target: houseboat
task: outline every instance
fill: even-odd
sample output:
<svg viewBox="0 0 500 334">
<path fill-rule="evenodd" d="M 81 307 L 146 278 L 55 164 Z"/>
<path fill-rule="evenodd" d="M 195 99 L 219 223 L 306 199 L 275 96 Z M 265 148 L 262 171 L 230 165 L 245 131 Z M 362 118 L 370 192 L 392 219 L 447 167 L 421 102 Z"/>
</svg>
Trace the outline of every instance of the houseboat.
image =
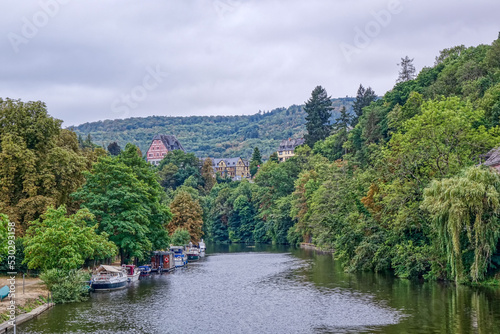
<svg viewBox="0 0 500 334">
<path fill-rule="evenodd" d="M 105 265 L 101 265 L 95 272 L 92 276 L 91 285 L 90 283 L 91 288 L 95 291 L 109 291 L 121 289 L 127 287 L 128 278 L 126 273 L 123 268 Z"/>
<path fill-rule="evenodd" d="M 167 251 L 156 251 L 152 253 L 151 262 L 151 270 L 158 273 L 175 269 L 174 256 L 173 252 Z"/>
<path fill-rule="evenodd" d="M 127 275 L 128 281 L 129 282 L 134 282 L 138 280 L 140 275 L 140 271 L 139 268 L 135 267 L 135 265 L 122 265 L 122 267 L 125 271 Z"/>
<path fill-rule="evenodd" d="M 171 246 L 170 249 L 170 251 L 174 253 L 175 268 L 176 267 L 182 267 L 188 264 L 187 256 L 184 250 L 184 246 Z"/>
</svg>

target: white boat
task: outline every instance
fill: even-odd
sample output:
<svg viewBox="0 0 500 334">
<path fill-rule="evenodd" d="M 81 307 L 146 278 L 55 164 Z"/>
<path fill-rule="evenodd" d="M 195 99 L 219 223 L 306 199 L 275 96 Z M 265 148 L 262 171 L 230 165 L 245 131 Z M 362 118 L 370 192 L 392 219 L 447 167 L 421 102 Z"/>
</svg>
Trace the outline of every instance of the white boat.
<svg viewBox="0 0 500 334">
<path fill-rule="evenodd" d="M 108 291 L 120 289 L 127 287 L 128 278 L 123 268 L 105 265 L 101 265 L 92 276 L 91 284 L 91 288 L 97 291 Z"/>
<path fill-rule="evenodd" d="M 139 280 L 139 277 L 141 272 L 139 268 L 135 267 L 135 265 L 122 265 L 127 275 L 128 281 L 129 282 L 133 282 Z"/>
<path fill-rule="evenodd" d="M 170 246 L 170 251 L 174 253 L 174 259 L 175 267 L 182 267 L 188 264 L 188 259 L 183 246 Z"/>
<path fill-rule="evenodd" d="M 201 239 L 201 241 L 199 243 L 199 251 L 201 252 L 205 252 L 206 250 L 206 246 L 203 239 Z"/>
</svg>

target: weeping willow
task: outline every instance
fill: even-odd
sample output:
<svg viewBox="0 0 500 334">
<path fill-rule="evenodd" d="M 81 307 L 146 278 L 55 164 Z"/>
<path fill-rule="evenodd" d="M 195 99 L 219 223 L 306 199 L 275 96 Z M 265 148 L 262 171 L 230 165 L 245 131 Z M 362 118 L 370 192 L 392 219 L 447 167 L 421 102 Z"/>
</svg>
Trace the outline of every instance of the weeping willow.
<svg viewBox="0 0 500 334">
<path fill-rule="evenodd" d="M 467 273 L 474 282 L 483 279 L 488 268 L 488 264 L 496 248 L 500 233 L 498 215 L 500 207 L 500 175 L 494 171 L 483 167 L 470 167 L 463 175 L 447 179 L 433 181 L 424 191 L 424 200 L 421 206 L 430 212 L 433 217 L 433 221 L 440 237 L 438 241 L 446 251 L 449 262 L 451 266 L 452 274 L 457 282 L 465 281 Z M 467 271 L 464 267 L 462 255 L 466 246 L 461 243 L 466 235 L 474 252 L 474 262 Z"/>
</svg>

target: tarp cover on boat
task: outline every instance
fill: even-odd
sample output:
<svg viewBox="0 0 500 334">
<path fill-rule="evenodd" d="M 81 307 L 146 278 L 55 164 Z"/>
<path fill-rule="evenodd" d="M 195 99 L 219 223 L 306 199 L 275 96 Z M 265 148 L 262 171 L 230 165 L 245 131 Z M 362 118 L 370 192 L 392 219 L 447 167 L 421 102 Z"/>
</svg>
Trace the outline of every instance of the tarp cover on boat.
<svg viewBox="0 0 500 334">
<path fill-rule="evenodd" d="M 122 268 L 118 267 L 111 266 L 107 265 L 101 265 L 97 270 L 97 272 L 105 271 L 110 272 L 116 272 L 114 273 L 122 272 Z"/>
</svg>

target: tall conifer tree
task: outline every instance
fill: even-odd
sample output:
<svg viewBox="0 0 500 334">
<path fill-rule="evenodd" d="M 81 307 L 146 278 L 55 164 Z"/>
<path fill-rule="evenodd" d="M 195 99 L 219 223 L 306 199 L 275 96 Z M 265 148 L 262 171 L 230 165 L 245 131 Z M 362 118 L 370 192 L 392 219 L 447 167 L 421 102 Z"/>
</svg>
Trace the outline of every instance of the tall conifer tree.
<svg viewBox="0 0 500 334">
<path fill-rule="evenodd" d="M 307 114 L 306 119 L 306 125 L 307 133 L 305 136 L 306 144 L 313 147 L 316 142 L 324 139 L 329 136 L 331 128 L 329 121 L 331 114 L 331 110 L 333 109 L 331 99 L 324 88 L 318 85 L 312 92 L 312 96 L 306 103 L 304 109 Z"/>
</svg>

